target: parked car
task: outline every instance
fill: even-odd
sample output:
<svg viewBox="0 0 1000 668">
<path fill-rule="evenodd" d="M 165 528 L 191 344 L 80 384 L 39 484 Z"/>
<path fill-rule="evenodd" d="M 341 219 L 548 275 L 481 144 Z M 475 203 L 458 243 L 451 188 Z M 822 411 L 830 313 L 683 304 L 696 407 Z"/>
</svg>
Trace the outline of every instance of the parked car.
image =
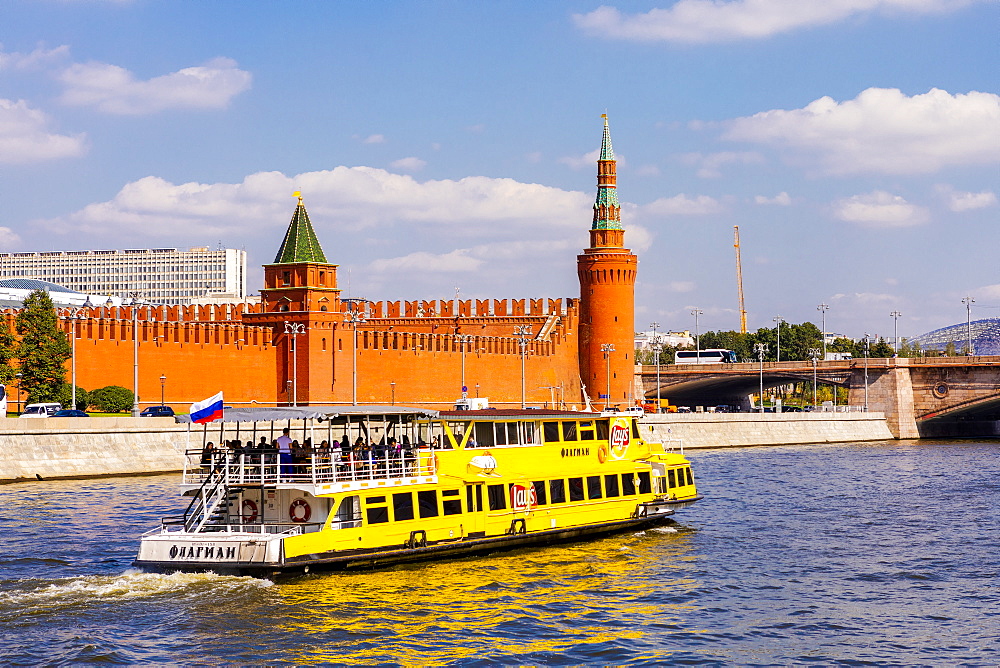
<svg viewBox="0 0 1000 668">
<path fill-rule="evenodd" d="M 161 405 L 159 406 L 150 406 L 142 410 L 140 414 L 141 417 L 171 417 L 175 415 L 174 410 L 169 406 Z"/>
<path fill-rule="evenodd" d="M 72 409 L 65 409 L 55 412 L 51 417 L 90 417 L 88 413 L 84 411 Z"/>
<path fill-rule="evenodd" d="M 798 406 L 782 406 L 782 412 L 803 412 L 802 408 Z"/>
<path fill-rule="evenodd" d="M 36 403 L 26 405 L 20 417 L 25 418 L 44 418 L 53 416 L 57 412 L 63 409 L 60 403 Z"/>
</svg>

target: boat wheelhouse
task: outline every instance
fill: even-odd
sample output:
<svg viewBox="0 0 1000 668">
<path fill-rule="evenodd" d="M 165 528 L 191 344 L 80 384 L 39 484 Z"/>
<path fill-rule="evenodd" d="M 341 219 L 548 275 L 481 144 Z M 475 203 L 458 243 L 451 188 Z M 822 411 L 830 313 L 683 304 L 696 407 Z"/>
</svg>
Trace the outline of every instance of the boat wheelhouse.
<svg viewBox="0 0 1000 668">
<path fill-rule="evenodd" d="M 202 447 L 187 450 L 181 488 L 191 500 L 182 514 L 162 519 L 161 526 L 143 535 L 135 566 L 157 570 L 202 570 L 261 574 L 329 568 L 354 569 L 567 541 L 656 524 L 699 499 L 689 462 L 683 454 L 643 440 L 634 417 L 542 409 L 437 411 L 393 406 L 348 406 L 342 407 L 228 409 L 223 420 L 202 429 Z M 296 446 L 284 454 L 273 447 L 277 435 L 285 430 Z"/>
</svg>

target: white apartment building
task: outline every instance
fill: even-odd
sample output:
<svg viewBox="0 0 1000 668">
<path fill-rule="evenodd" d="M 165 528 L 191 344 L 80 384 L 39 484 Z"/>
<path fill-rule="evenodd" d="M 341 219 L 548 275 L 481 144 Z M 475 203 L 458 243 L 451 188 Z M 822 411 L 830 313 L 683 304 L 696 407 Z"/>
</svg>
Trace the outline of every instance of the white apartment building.
<svg viewBox="0 0 1000 668">
<path fill-rule="evenodd" d="M 184 252 L 173 248 L 0 253 L 0 278 L 22 278 L 43 280 L 86 294 L 100 294 L 129 298 L 135 293 L 152 304 L 187 305 L 223 293 L 228 301 L 241 302 L 246 299 L 246 251 L 234 249 L 211 250 L 206 247 L 197 247 Z"/>
</svg>

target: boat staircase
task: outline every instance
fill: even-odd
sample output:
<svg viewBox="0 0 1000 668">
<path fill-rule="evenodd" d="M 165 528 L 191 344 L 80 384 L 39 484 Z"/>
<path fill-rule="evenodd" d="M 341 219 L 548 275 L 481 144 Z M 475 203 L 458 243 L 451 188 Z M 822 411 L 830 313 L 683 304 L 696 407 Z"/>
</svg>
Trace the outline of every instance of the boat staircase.
<svg viewBox="0 0 1000 668">
<path fill-rule="evenodd" d="M 221 471 L 214 471 L 208 475 L 182 515 L 164 518 L 162 525 L 183 526 L 184 531 L 190 533 L 198 533 L 214 531 L 225 531 L 229 522 L 230 510 L 239 500 L 244 488 L 227 485 L 227 476 Z"/>
</svg>

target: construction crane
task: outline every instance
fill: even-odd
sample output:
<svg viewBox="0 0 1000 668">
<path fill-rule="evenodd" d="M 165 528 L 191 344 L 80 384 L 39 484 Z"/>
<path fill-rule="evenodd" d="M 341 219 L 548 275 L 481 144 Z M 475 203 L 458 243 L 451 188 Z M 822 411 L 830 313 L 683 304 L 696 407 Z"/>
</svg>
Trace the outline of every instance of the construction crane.
<svg viewBox="0 0 1000 668">
<path fill-rule="evenodd" d="M 738 300 L 740 319 L 740 333 L 747 334 L 746 313 L 744 299 L 741 256 L 740 244 L 739 227 L 734 225 L 734 231 L 735 239 L 734 243 L 736 262 L 736 271 L 738 294 Z"/>
</svg>

